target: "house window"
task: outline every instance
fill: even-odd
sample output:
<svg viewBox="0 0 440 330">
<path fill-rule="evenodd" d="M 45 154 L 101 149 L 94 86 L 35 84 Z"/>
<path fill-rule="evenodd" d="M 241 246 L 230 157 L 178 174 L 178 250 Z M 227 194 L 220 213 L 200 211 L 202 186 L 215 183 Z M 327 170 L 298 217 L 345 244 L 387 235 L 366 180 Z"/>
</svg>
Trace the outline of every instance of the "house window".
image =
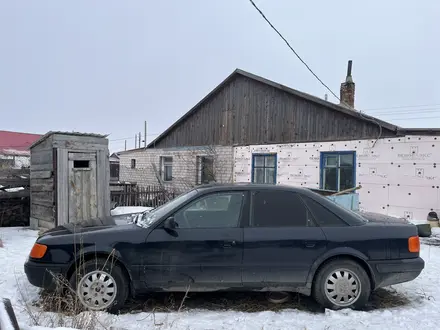
<svg viewBox="0 0 440 330">
<path fill-rule="evenodd" d="M 253 154 L 252 159 L 252 183 L 263 183 L 276 184 L 276 164 L 277 154 Z"/>
<path fill-rule="evenodd" d="M 162 177 L 163 181 L 172 181 L 172 172 L 173 158 L 171 157 L 161 157 L 161 167 Z"/>
<path fill-rule="evenodd" d="M 10 158 L 0 158 L 0 169 L 3 168 L 10 168 L 14 167 L 14 159 Z"/>
<path fill-rule="evenodd" d="M 320 162 L 321 166 L 320 173 L 320 188 L 323 189 L 335 191 L 340 191 L 355 187 L 355 171 L 356 157 L 355 152 L 322 152 Z"/>
<path fill-rule="evenodd" d="M 131 159 L 131 168 L 134 169 L 136 168 L 136 159 Z"/>
<path fill-rule="evenodd" d="M 214 160 L 212 156 L 198 156 L 197 159 L 198 169 L 199 167 L 198 174 L 198 184 L 208 184 L 212 182 L 215 182 L 216 180 L 214 172 Z"/>
<path fill-rule="evenodd" d="M 115 181 L 119 181 L 119 178 L 120 164 L 115 162 L 110 162 L 110 180 Z"/>
</svg>

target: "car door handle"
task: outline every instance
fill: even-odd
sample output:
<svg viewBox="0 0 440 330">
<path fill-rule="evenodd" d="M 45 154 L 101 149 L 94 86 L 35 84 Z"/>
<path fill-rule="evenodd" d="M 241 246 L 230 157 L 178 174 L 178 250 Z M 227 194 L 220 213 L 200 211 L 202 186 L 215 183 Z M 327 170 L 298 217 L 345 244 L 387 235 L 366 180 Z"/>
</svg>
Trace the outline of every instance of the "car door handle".
<svg viewBox="0 0 440 330">
<path fill-rule="evenodd" d="M 226 248 L 228 248 L 232 247 L 236 245 L 236 241 L 234 239 L 233 241 L 225 242 L 224 242 L 223 246 Z"/>
<path fill-rule="evenodd" d="M 305 241 L 304 244 L 305 247 L 308 248 L 312 248 L 316 246 L 316 242 L 310 241 Z"/>
</svg>

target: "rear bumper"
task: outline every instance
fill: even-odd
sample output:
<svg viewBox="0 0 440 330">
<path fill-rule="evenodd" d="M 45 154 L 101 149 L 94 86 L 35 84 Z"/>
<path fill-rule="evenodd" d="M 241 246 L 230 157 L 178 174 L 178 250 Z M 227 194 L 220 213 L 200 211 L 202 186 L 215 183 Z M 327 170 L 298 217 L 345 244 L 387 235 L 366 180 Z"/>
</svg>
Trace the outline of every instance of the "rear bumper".
<svg viewBox="0 0 440 330">
<path fill-rule="evenodd" d="M 375 277 L 375 288 L 378 288 L 396 284 L 411 281 L 418 277 L 424 268 L 425 264 L 424 260 L 419 257 L 415 258 L 397 260 L 375 261 L 370 262 L 371 270 L 373 270 Z"/>
<path fill-rule="evenodd" d="M 34 286 L 46 289 L 51 290 L 56 288 L 56 280 L 53 278 L 56 276 L 65 276 L 66 270 L 66 265 L 42 264 L 35 262 L 29 259 L 24 265 L 24 270 L 28 280 Z"/>
</svg>

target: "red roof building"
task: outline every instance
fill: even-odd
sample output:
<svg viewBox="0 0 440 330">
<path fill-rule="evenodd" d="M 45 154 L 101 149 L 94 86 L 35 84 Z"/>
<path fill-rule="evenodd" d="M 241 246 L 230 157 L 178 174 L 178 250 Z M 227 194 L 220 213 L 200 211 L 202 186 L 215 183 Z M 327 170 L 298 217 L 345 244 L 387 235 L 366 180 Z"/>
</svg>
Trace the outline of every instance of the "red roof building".
<svg viewBox="0 0 440 330">
<path fill-rule="evenodd" d="M 29 147 L 43 135 L 17 132 L 6 131 L 0 130 L 0 154 L 7 155 L 30 155 Z"/>
</svg>

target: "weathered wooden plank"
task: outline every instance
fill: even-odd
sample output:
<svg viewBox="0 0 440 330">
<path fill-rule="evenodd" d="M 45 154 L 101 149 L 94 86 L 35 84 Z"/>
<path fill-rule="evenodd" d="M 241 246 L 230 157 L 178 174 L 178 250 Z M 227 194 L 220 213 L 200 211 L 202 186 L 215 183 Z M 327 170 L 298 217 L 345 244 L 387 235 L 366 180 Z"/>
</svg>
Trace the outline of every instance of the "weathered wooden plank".
<svg viewBox="0 0 440 330">
<path fill-rule="evenodd" d="M 53 221 L 55 215 L 53 205 L 52 207 L 34 204 L 32 202 L 31 207 L 31 217 L 48 221 Z"/>
<path fill-rule="evenodd" d="M 53 175 L 52 171 L 47 171 L 49 170 L 43 171 L 36 171 L 32 170 L 30 175 L 31 179 L 47 179 L 52 177 Z"/>
<path fill-rule="evenodd" d="M 68 160 L 91 160 L 95 161 L 96 159 L 96 153 L 94 152 L 90 152 L 86 153 L 82 152 L 69 152 L 68 156 Z"/>
<path fill-rule="evenodd" d="M 109 154 L 108 149 L 106 150 L 98 151 L 97 156 L 97 161 L 96 165 L 97 171 L 97 175 L 96 179 L 97 183 L 97 192 L 98 214 L 99 217 L 106 216 L 110 216 L 110 189 L 109 182 L 110 178 L 109 159 L 108 161 Z"/>
<path fill-rule="evenodd" d="M 32 198 L 38 198 L 38 199 L 47 201 L 51 203 L 52 206 L 54 202 L 54 193 L 51 189 L 50 191 L 32 191 Z"/>
<path fill-rule="evenodd" d="M 31 148 L 31 152 L 32 151 L 38 152 L 39 150 L 48 149 L 52 148 L 52 136 L 48 136 L 42 141 L 38 143 L 38 144 Z"/>
<path fill-rule="evenodd" d="M 43 149 L 45 150 L 34 151 L 34 149 L 31 153 L 31 164 L 35 165 L 50 164 L 52 163 L 52 149 Z"/>
<path fill-rule="evenodd" d="M 20 169 L 2 169 L 4 168 L 0 169 L 0 178 L 3 177 L 7 178 L 8 177 L 18 176 L 22 175 L 27 176 L 29 175 L 30 171 L 28 168 Z"/>
<path fill-rule="evenodd" d="M 71 143 L 82 143 L 89 144 L 104 145 L 108 145 L 108 139 L 99 137 L 87 136 L 64 135 L 59 134 L 54 134 L 53 137 L 53 143 L 57 143 L 63 141 Z"/>
<path fill-rule="evenodd" d="M 51 220 L 42 219 L 38 219 L 38 226 L 42 228 L 50 229 L 54 228 L 55 224 L 53 219 Z"/>
<path fill-rule="evenodd" d="M 31 171 L 52 171 L 53 169 L 53 164 L 51 163 L 45 163 L 47 164 L 43 164 L 37 165 L 33 164 L 32 163 L 30 167 Z"/>
<path fill-rule="evenodd" d="M 69 149 L 69 151 L 78 151 L 85 152 L 93 150 L 104 150 L 108 148 L 108 145 L 104 144 L 98 144 L 82 142 L 72 141 L 54 141 L 53 146 L 58 148 Z"/>
<path fill-rule="evenodd" d="M 50 179 L 35 179 L 31 180 L 30 185 L 30 189 L 32 194 L 35 192 L 44 192 L 53 191 L 54 187 L 54 182 L 52 178 Z"/>
<path fill-rule="evenodd" d="M 89 217 L 91 218 L 95 218 L 98 216 L 97 199 L 97 163 L 95 162 L 91 162 L 90 166 L 91 170 L 89 174 L 89 182 L 88 197 Z"/>
<path fill-rule="evenodd" d="M 77 203 L 76 198 L 77 200 L 77 196 L 76 189 L 77 189 L 75 181 L 75 173 L 73 170 L 73 161 L 69 161 L 69 165 L 68 188 L 68 217 L 67 222 L 75 222 L 77 217 L 76 207 Z"/>
<path fill-rule="evenodd" d="M 52 201 L 42 198 L 32 196 L 32 204 L 37 205 L 45 206 L 49 207 L 53 207 L 53 201 Z"/>
<path fill-rule="evenodd" d="M 1 186 L 12 187 L 26 187 L 30 185 L 30 181 L 27 177 L 27 179 L 23 178 L 0 178 L 0 184 Z"/>
<path fill-rule="evenodd" d="M 68 191 L 70 182 L 69 181 L 69 172 L 68 151 L 65 149 L 57 149 L 57 190 L 56 192 L 57 206 L 56 225 L 62 225 L 68 223 L 69 215 L 69 196 Z"/>
<path fill-rule="evenodd" d="M 25 198 L 30 196 L 30 191 L 25 189 L 23 190 L 11 192 L 5 192 L 0 190 L 0 200 L 5 200 L 15 198 Z"/>
</svg>

